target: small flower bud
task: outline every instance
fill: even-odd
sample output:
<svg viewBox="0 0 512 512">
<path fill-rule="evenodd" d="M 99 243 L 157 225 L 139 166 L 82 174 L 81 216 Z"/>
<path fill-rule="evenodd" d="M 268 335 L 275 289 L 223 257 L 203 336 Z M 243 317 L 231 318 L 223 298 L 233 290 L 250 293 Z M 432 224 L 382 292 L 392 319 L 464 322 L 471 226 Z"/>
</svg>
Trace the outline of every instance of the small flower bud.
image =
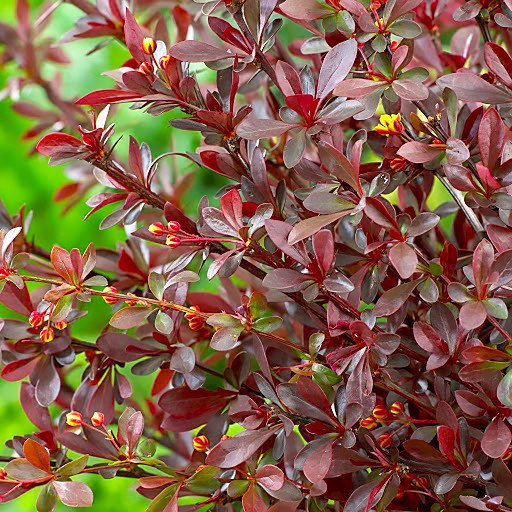
<svg viewBox="0 0 512 512">
<path fill-rule="evenodd" d="M 405 410 L 404 405 L 402 402 L 396 401 L 390 406 L 389 410 L 392 416 L 398 417 L 403 415 Z"/>
<path fill-rule="evenodd" d="M 103 426 L 105 423 L 105 417 L 103 413 L 95 411 L 91 418 L 91 422 L 93 426 L 98 427 Z"/>
<path fill-rule="evenodd" d="M 364 419 L 360 420 L 360 425 L 365 428 L 369 430 L 371 430 L 377 427 L 377 423 L 375 417 L 371 416 Z"/>
<path fill-rule="evenodd" d="M 388 448 L 391 446 L 392 442 L 392 438 L 390 434 L 386 433 L 383 433 L 385 434 L 380 435 L 377 441 L 379 445 L 383 448 Z"/>
<path fill-rule="evenodd" d="M 168 230 L 172 233 L 176 233 L 180 231 L 181 227 L 180 223 L 176 221 L 169 221 L 167 225 Z"/>
<path fill-rule="evenodd" d="M 201 330 L 204 326 L 205 322 L 203 318 L 199 317 L 195 317 L 190 320 L 189 321 L 189 328 L 194 331 L 198 331 Z"/>
<path fill-rule="evenodd" d="M 390 161 L 390 167 L 393 171 L 398 172 L 404 170 L 408 164 L 408 161 L 406 160 L 402 157 L 397 157 Z"/>
<path fill-rule="evenodd" d="M 181 240 L 179 236 L 169 234 L 166 238 L 166 242 L 165 240 L 166 245 L 172 248 L 176 248 L 177 247 L 181 244 Z"/>
<path fill-rule="evenodd" d="M 118 292 L 117 288 L 116 288 L 112 286 L 108 286 L 103 289 L 103 292 L 113 294 L 117 294 Z M 118 302 L 119 300 L 118 298 L 105 296 L 103 298 L 106 303 L 109 304 L 114 304 Z"/>
<path fill-rule="evenodd" d="M 0 480 L 2 480 L 6 478 L 7 474 L 7 472 L 2 468 L 0 468 Z"/>
<path fill-rule="evenodd" d="M 30 314 L 29 318 L 29 322 L 32 327 L 38 327 L 42 324 L 44 320 L 44 316 L 41 312 L 37 311 L 32 311 Z"/>
<path fill-rule="evenodd" d="M 72 411 L 66 414 L 66 424 L 72 427 L 77 427 L 81 426 L 83 422 L 83 418 L 81 414 L 77 411 Z"/>
<path fill-rule="evenodd" d="M 191 312 L 187 312 L 184 317 L 188 320 L 190 320 L 198 316 Z M 194 305 L 193 305 L 188 309 L 190 309 L 197 312 L 200 311 L 198 307 Z"/>
<path fill-rule="evenodd" d="M 418 477 L 414 482 L 415 485 L 420 488 L 427 489 L 428 487 L 428 479 L 425 477 Z"/>
<path fill-rule="evenodd" d="M 54 327 L 60 330 L 61 330 L 65 329 L 68 325 L 68 322 L 65 320 L 60 320 L 62 321 L 53 322 Z"/>
<path fill-rule="evenodd" d="M 373 416 L 379 421 L 383 421 L 387 419 L 389 415 L 389 412 L 386 406 L 382 404 L 378 404 L 373 410 Z"/>
<path fill-rule="evenodd" d="M 163 56 L 162 56 L 159 61 L 159 65 L 161 69 L 165 70 L 171 59 L 171 57 L 167 55 Z"/>
<path fill-rule="evenodd" d="M 231 436 L 227 435 L 223 435 L 222 437 L 221 435 L 220 442 L 221 442 L 231 438 Z"/>
<path fill-rule="evenodd" d="M 203 435 L 201 436 L 194 437 L 193 442 L 194 449 L 199 452 L 204 452 L 208 449 L 210 442 L 208 438 Z"/>
<path fill-rule="evenodd" d="M 512 448 L 510 445 L 505 452 L 501 457 L 502 460 L 506 462 L 512 458 Z"/>
<path fill-rule="evenodd" d="M 391 41 L 391 43 L 390 47 L 391 51 L 395 51 L 398 48 L 399 44 L 397 41 Z"/>
<path fill-rule="evenodd" d="M 153 223 L 148 227 L 148 231 L 155 236 L 160 236 L 164 234 L 165 232 L 165 228 L 162 222 L 155 222 L 157 223 Z"/>
<path fill-rule="evenodd" d="M 151 55 L 155 52 L 156 48 L 156 42 L 153 38 L 149 37 L 145 37 L 142 42 L 142 48 L 145 53 L 149 55 Z"/>
<path fill-rule="evenodd" d="M 47 326 L 41 330 L 41 331 L 39 335 L 41 340 L 46 343 L 47 342 L 51 342 L 54 338 L 54 332 L 52 328 Z"/>
<path fill-rule="evenodd" d="M 144 62 L 140 64 L 139 68 L 139 72 L 144 75 L 147 76 L 151 76 L 153 73 L 153 65 L 149 62 Z"/>
</svg>

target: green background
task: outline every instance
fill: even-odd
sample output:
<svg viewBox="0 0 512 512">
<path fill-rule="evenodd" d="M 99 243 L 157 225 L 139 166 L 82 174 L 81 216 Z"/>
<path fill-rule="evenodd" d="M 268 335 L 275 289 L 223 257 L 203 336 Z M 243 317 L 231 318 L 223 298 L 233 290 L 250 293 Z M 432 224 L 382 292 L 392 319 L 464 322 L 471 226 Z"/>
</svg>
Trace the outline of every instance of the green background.
<svg viewBox="0 0 512 512">
<path fill-rule="evenodd" d="M 67 249 L 76 247 L 83 251 L 91 241 L 98 247 L 115 248 L 116 241 L 124 239 L 124 229 L 116 227 L 101 231 L 97 228 L 109 207 L 83 221 L 89 207 L 82 201 L 62 216 L 62 203 L 53 203 L 53 195 L 58 188 L 71 180 L 65 176 L 64 166 L 49 167 L 46 158 L 39 155 L 28 156 L 38 139 L 30 142 L 21 140 L 23 133 L 35 124 L 33 120 L 23 118 L 12 111 L 10 98 L 0 102 L 0 152 L 2 159 L 0 170 L 0 197 L 11 215 L 17 212 L 22 205 L 35 212 L 30 234 L 38 245 L 49 250 L 55 243 Z M 71 66 L 50 66 L 46 71 L 45 78 L 50 78 L 56 70 L 62 71 L 64 97 L 80 96 L 97 89 L 114 87 L 111 78 L 100 76 L 101 72 L 119 67 L 130 57 L 126 49 L 114 43 L 90 56 L 84 56 L 99 40 L 85 40 L 65 45 L 64 49 L 73 61 Z M 138 111 L 130 111 L 126 105 L 115 108 L 116 136 L 124 135 L 118 147 L 120 155 L 125 155 L 129 134 L 135 136 L 139 142 L 147 141 L 155 155 L 170 150 L 171 135 L 179 150 L 192 150 L 200 140 L 196 132 L 175 132 L 167 125 L 171 115 L 165 114 L 156 118 Z M 77 478 L 87 482 L 94 492 L 94 505 L 89 510 L 102 510 L 114 512 L 130 510 L 144 510 L 149 502 L 133 490 L 135 480 L 119 478 L 107 482 L 97 475 Z M 16 434 L 32 432 L 34 426 L 25 418 L 18 400 L 19 383 L 0 382 L 0 455 L 10 455 L 10 451 L 2 444 Z M 88 316 L 77 323 L 77 335 L 83 339 L 93 340 L 108 320 L 110 308 L 98 300 L 93 302 Z M 80 11 L 69 5 L 62 5 L 43 35 L 58 38 L 73 26 L 73 22 L 80 17 Z M 7 512 L 34 510 L 38 490 L 33 490 L 16 500 L 0 506 Z M 0 21 L 14 25 L 15 0 L 1 0 L 0 5 Z M 44 108 L 51 107 L 36 86 L 25 90 L 21 100 L 35 101 Z M 206 193 L 217 180 L 204 174 L 197 174 L 194 189 Z M 5 87 L 8 78 L 19 74 L 13 63 L 0 70 L 0 88 Z M 148 390 L 151 384 L 151 378 L 137 378 L 135 385 L 136 395 Z M 0 305 L 0 317 L 17 317 L 14 313 Z M 185 201 L 192 214 L 196 198 L 192 196 Z M 41 6 L 42 1 L 30 0 L 31 7 Z M 56 511 L 71 510 L 59 503 Z M 188 161 L 181 159 L 180 164 L 183 168 L 189 167 Z"/>
<path fill-rule="evenodd" d="M 12 215 L 24 204 L 35 213 L 30 234 L 38 245 L 48 250 L 55 244 L 69 249 L 76 247 L 83 251 L 91 241 L 98 247 L 115 247 L 116 241 L 124 239 L 124 232 L 119 226 L 101 232 L 98 225 L 106 213 L 96 213 L 83 223 L 83 218 L 89 209 L 83 200 L 65 215 L 61 215 L 62 205 L 52 201 L 55 190 L 70 180 L 65 176 L 63 166 L 49 167 L 46 158 L 37 155 L 27 156 L 37 141 L 27 142 L 21 140 L 23 133 L 35 123 L 12 112 L 10 98 L 0 102 L 0 153 L 2 160 L 0 171 L 0 197 Z M 111 78 L 100 76 L 101 72 L 119 67 L 129 56 L 127 50 L 115 43 L 88 57 L 84 54 L 96 44 L 96 39 L 67 44 L 64 48 L 73 61 L 71 68 L 61 67 L 64 97 L 80 96 L 97 89 L 113 87 Z M 155 118 L 139 111 L 130 111 L 127 106 L 115 107 L 116 136 L 125 135 L 117 149 L 121 155 L 126 154 L 129 133 L 134 135 L 139 142 L 148 141 L 154 155 L 170 150 L 170 140 L 174 136 L 174 147 L 180 151 L 193 149 L 200 140 L 196 132 L 175 132 L 168 126 L 169 113 Z M 106 482 L 97 476 L 88 476 L 83 478 L 93 489 L 95 498 L 92 510 L 107 510 L 113 512 L 130 510 L 143 510 L 148 501 L 129 488 L 133 486 L 133 481 L 120 478 Z M 0 382 L 0 455 L 9 455 L 9 450 L 2 445 L 4 441 L 19 433 L 31 432 L 33 427 L 24 416 L 18 401 L 19 383 Z M 110 308 L 94 300 L 89 315 L 77 324 L 76 333 L 84 339 L 92 340 L 108 320 Z M 211 195 L 223 182 L 212 173 L 198 172 L 193 192 L 185 200 L 189 212 L 193 214 L 199 197 L 205 194 Z M 44 34 L 57 38 L 71 28 L 80 13 L 73 6 L 62 5 Z M 28 493 L 14 502 L 2 505 L 4 511 L 33 510 L 37 490 Z M 14 0 L 1 0 L 0 5 L 0 21 L 14 24 Z M 35 101 L 44 108 L 49 106 L 38 88 L 34 87 L 25 91 L 21 99 Z M 8 77 L 17 74 L 16 65 L 8 64 L 6 68 L 0 70 L 0 88 L 4 87 Z M 137 379 L 135 385 L 136 395 L 148 389 L 151 379 Z M 431 200 L 434 205 L 450 199 L 437 188 Z M 13 313 L 0 305 L 0 317 L 16 317 Z M 285 29 L 284 40 L 296 38 L 297 34 Z M 47 79 L 60 66 L 53 66 L 47 70 Z M 39 6 L 42 2 L 38 0 L 31 0 L 31 6 Z M 181 159 L 180 166 L 185 169 L 189 164 Z M 70 510 L 59 504 L 56 510 Z"/>
</svg>

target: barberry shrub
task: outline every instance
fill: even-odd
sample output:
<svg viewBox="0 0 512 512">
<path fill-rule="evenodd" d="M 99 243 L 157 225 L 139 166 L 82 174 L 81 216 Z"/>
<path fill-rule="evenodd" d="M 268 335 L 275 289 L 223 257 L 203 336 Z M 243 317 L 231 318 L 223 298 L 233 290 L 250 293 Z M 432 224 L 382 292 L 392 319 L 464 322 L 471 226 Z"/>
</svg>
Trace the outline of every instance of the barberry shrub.
<svg viewBox="0 0 512 512">
<path fill-rule="evenodd" d="M 40 34 L 63 2 L 47 2 L 39 13 L 31 12 L 27 0 L 18 0 L 16 27 L 0 24 L 3 63 L 13 62 L 19 67 L 6 92 L 40 87 L 54 106 L 47 111 L 24 96 L 12 108 L 36 122 L 26 135 L 50 164 L 72 165 L 75 180 L 57 191 L 57 200 L 86 201 L 94 214 L 111 205 L 99 228 L 125 227 L 118 252 L 87 246 L 70 250 L 34 246 L 28 215 L 0 213 L 0 301 L 23 318 L 0 320 L 3 380 L 20 382 L 20 406 L 35 428 L 6 441 L 12 456 L 0 473 L 0 496 L 5 503 L 37 487 L 36 509 L 53 511 L 58 501 L 73 507 L 93 505 L 89 479 L 133 478 L 136 491 L 148 499 L 148 511 L 290 512 L 297 511 L 512 511 L 511 441 L 512 321 L 508 313 L 512 292 L 512 8 L 511 0 L 428 1 L 412 0 L 231 0 L 206 2 L 66 0 L 82 12 L 73 29 L 56 45 Z M 126 46 L 126 62 L 106 74 L 113 79 L 112 89 L 91 91 L 82 98 L 62 97 L 58 77 L 41 70 L 42 63 L 67 63 L 63 43 L 78 39 L 99 39 L 89 54 L 114 41 Z M 148 113 L 143 123 L 169 123 L 174 129 L 200 132 L 203 141 L 194 153 L 179 148 L 153 157 L 150 141 L 115 140 L 113 119 L 119 102 Z M 220 176 L 223 186 L 213 198 L 203 197 L 192 211 L 183 211 L 183 195 L 192 182 L 187 174 L 169 178 L 166 157 Z M 92 342 L 78 339 L 72 327 L 94 301 L 111 311 L 110 320 Z M 143 401 L 134 400 L 131 390 L 141 376 L 152 376 Z M 301 35 L 287 45 L 282 37 L 292 30 Z M 443 188 L 451 201 L 439 201 Z"/>
</svg>

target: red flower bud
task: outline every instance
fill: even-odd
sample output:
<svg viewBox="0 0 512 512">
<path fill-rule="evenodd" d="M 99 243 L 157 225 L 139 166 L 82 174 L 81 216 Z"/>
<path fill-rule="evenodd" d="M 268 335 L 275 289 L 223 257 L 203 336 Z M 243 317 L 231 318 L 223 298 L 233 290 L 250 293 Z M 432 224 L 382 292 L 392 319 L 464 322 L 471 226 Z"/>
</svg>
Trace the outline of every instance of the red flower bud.
<svg viewBox="0 0 512 512">
<path fill-rule="evenodd" d="M 365 428 L 369 430 L 371 430 L 377 427 L 377 423 L 375 417 L 371 416 L 364 419 L 360 420 L 360 425 Z"/>
<path fill-rule="evenodd" d="M 144 75 L 149 76 L 153 75 L 153 65 L 149 62 L 144 62 L 140 64 L 139 68 L 139 72 Z"/>
<path fill-rule="evenodd" d="M 167 55 L 164 56 L 159 59 L 159 64 L 160 68 L 165 70 L 171 59 L 171 57 Z"/>
<path fill-rule="evenodd" d="M 427 489 L 429 484 L 428 481 L 429 480 L 425 477 L 418 477 L 414 482 L 415 485 L 420 488 Z"/>
<path fill-rule="evenodd" d="M 231 438 L 231 436 L 227 435 L 223 435 L 222 437 L 221 435 L 220 442 L 221 442 Z"/>
<path fill-rule="evenodd" d="M 191 312 L 189 312 L 185 314 L 185 318 L 188 320 L 190 320 L 198 316 Z M 198 307 L 194 305 L 193 305 L 188 309 L 190 309 L 197 312 L 198 311 L 200 311 Z"/>
<path fill-rule="evenodd" d="M 181 240 L 179 236 L 173 235 L 168 235 L 165 242 L 168 247 L 174 248 L 178 247 L 181 243 Z"/>
<path fill-rule="evenodd" d="M 118 303 L 119 299 L 115 297 L 104 296 L 103 298 L 106 303 L 109 304 L 113 304 Z M 108 286 L 103 289 L 103 292 L 113 294 L 117 294 L 118 292 L 117 288 L 116 288 L 112 286 Z"/>
<path fill-rule="evenodd" d="M 52 328 L 47 326 L 41 330 L 41 331 L 39 335 L 41 340 L 44 342 L 51 342 L 54 338 L 54 332 Z"/>
<path fill-rule="evenodd" d="M 61 330 L 65 329 L 68 325 L 68 323 L 66 320 L 62 320 L 62 321 L 53 322 L 54 327 L 60 330 Z"/>
<path fill-rule="evenodd" d="M 396 417 L 402 416 L 404 412 L 405 408 L 403 403 L 398 401 L 395 401 L 391 406 L 389 410 L 391 414 L 392 415 Z"/>
<path fill-rule="evenodd" d="M 398 172 L 404 170 L 407 165 L 408 165 L 408 161 L 401 157 L 397 157 L 390 161 L 390 167 L 393 171 Z"/>
<path fill-rule="evenodd" d="M 383 421 L 387 419 L 389 415 L 389 412 L 386 406 L 382 404 L 378 404 L 373 410 L 373 416 L 379 421 Z"/>
<path fill-rule="evenodd" d="M 512 458 L 512 447 L 509 446 L 505 452 L 501 457 L 501 458 L 503 461 L 507 461 Z"/>
<path fill-rule="evenodd" d="M 142 44 L 142 48 L 145 53 L 149 55 L 152 55 L 156 50 L 157 45 L 155 40 L 151 37 L 147 37 L 143 39 Z"/>
<path fill-rule="evenodd" d="M 391 446 L 392 442 L 392 438 L 390 434 L 385 433 L 381 435 L 380 435 L 377 441 L 379 445 L 383 448 L 388 448 Z"/>
<path fill-rule="evenodd" d="M 83 418 L 81 414 L 77 411 L 72 411 L 66 414 L 66 422 L 69 426 L 73 427 L 77 427 L 81 426 L 83 422 Z"/>
<path fill-rule="evenodd" d="M 204 326 L 205 322 L 203 318 L 199 317 L 195 317 L 190 320 L 189 321 L 189 328 L 194 331 L 198 331 L 201 330 Z"/>
<path fill-rule="evenodd" d="M 180 223 L 176 221 L 169 221 L 167 225 L 168 230 L 172 233 L 176 233 L 180 231 L 181 227 Z"/>
<path fill-rule="evenodd" d="M 91 422 L 93 426 L 98 427 L 103 426 L 105 423 L 105 417 L 103 413 L 95 411 L 91 418 Z"/>
<path fill-rule="evenodd" d="M 156 236 L 160 236 L 164 234 L 165 232 L 165 228 L 162 222 L 155 222 L 157 223 L 153 223 L 148 227 L 148 231 L 152 234 Z"/>
<path fill-rule="evenodd" d="M 30 314 L 29 318 L 29 322 L 32 327 L 38 327 L 42 324 L 44 320 L 44 316 L 41 312 L 37 311 L 32 311 Z"/>
<path fill-rule="evenodd" d="M 194 449 L 199 452 L 203 452 L 207 450 L 209 446 L 210 442 L 208 438 L 205 435 L 194 437 L 193 442 Z"/>
</svg>

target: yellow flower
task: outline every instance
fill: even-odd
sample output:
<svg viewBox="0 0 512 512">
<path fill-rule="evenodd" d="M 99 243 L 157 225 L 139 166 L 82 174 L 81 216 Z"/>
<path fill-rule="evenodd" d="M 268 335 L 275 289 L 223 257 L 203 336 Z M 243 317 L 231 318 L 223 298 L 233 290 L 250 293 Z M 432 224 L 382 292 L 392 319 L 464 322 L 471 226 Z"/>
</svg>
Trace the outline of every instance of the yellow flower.
<svg viewBox="0 0 512 512">
<path fill-rule="evenodd" d="M 41 331 L 39 335 L 41 340 L 46 343 L 52 341 L 54 338 L 54 332 L 52 328 L 47 326 L 41 330 Z"/>
<path fill-rule="evenodd" d="M 103 298 L 106 303 L 109 304 L 113 304 L 118 303 L 119 299 L 115 297 L 104 296 Z M 103 292 L 107 293 L 116 294 L 118 293 L 118 289 L 113 286 L 108 286 L 103 289 Z"/>
<path fill-rule="evenodd" d="M 100 412 L 95 411 L 91 418 L 91 422 L 95 427 L 99 427 L 105 424 L 105 415 Z"/>
<path fill-rule="evenodd" d="M 207 450 L 210 443 L 208 438 L 203 435 L 201 436 L 194 437 L 193 442 L 194 449 L 199 452 L 203 452 Z"/>
<path fill-rule="evenodd" d="M 156 42 L 153 38 L 149 37 L 147 37 L 143 39 L 142 44 L 142 48 L 145 53 L 149 55 L 151 55 L 155 52 L 156 48 Z"/>
<path fill-rule="evenodd" d="M 78 427 L 82 425 L 83 419 L 82 415 L 77 411 L 72 411 L 66 414 L 66 422 L 69 426 L 74 427 Z"/>
<path fill-rule="evenodd" d="M 394 134 L 398 135 L 402 132 L 404 128 L 401 122 L 401 114 L 399 113 L 397 114 L 385 114 L 380 116 L 379 123 L 374 129 L 377 133 L 382 135 L 389 136 L 390 134 Z"/>
</svg>

